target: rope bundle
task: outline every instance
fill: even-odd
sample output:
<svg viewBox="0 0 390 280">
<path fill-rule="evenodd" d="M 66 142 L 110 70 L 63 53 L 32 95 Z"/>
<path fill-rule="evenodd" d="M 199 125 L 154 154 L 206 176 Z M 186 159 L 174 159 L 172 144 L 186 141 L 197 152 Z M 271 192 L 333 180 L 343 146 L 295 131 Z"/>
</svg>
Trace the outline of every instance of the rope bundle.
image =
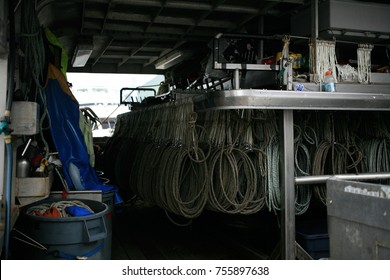
<svg viewBox="0 0 390 280">
<path fill-rule="evenodd" d="M 28 215 L 37 216 L 46 216 L 67 217 L 71 217 L 71 216 L 66 210 L 67 207 L 72 206 L 77 206 L 86 209 L 89 213 L 94 213 L 94 211 L 87 205 L 81 201 L 75 200 L 71 200 L 73 201 L 61 201 L 50 203 L 45 203 L 28 208 L 26 212 Z M 53 216 L 52 213 L 56 213 Z"/>
<path fill-rule="evenodd" d="M 332 73 L 334 80 L 337 81 L 336 71 L 336 67 L 337 61 L 335 49 L 336 43 L 335 41 L 329 41 L 318 40 L 309 43 L 310 57 L 310 68 L 312 73 L 315 74 L 314 79 L 315 82 L 324 82 L 324 75 L 326 71 L 330 69 Z"/>
<path fill-rule="evenodd" d="M 358 69 L 358 79 L 359 83 L 366 84 L 370 83 L 371 81 L 371 52 L 374 46 L 370 44 L 359 44 L 357 49 Z"/>
<path fill-rule="evenodd" d="M 328 113 L 321 114 L 316 113 L 316 118 L 312 125 L 319 138 L 319 143 L 312 155 L 312 175 L 335 174 L 345 174 L 352 173 L 357 174 L 367 172 L 390 172 L 389 160 L 388 143 L 390 135 L 389 130 L 385 122 L 380 120 L 387 118 L 379 117 L 372 119 L 372 113 L 359 114 L 349 113 Z M 315 186 L 314 190 L 317 197 L 325 204 L 326 202 L 326 190 L 324 186 Z"/>
<path fill-rule="evenodd" d="M 119 137 L 130 140 L 122 145 L 133 152 L 118 153 L 119 163 L 129 162 L 130 175 L 126 174 L 126 180 L 121 180 L 123 188 L 130 189 L 142 198 L 170 212 L 189 218 L 198 217 L 204 209 L 233 214 L 249 214 L 257 212 L 266 207 L 270 211 L 276 211 L 281 209 L 279 171 L 280 152 L 277 114 L 271 110 L 218 110 L 199 113 L 194 113 L 192 99 L 168 105 L 164 104 L 140 111 L 128 113 L 120 117 L 119 126 L 113 138 Z M 371 118 L 364 118 L 362 114 L 355 114 L 346 112 L 296 112 L 294 116 L 294 164 L 296 176 L 351 173 L 388 171 L 390 156 L 388 146 L 390 136 L 388 124 Z M 316 198 L 325 203 L 326 193 L 324 186 L 295 186 L 295 206 L 297 216 L 308 210 L 314 192 Z M 123 171 L 119 175 L 124 176 L 126 169 L 122 167 Z M 373 123 L 379 125 L 373 129 Z"/>
<path fill-rule="evenodd" d="M 195 125 L 197 116 L 193 111 L 193 104 L 191 100 L 181 100 L 168 108 L 165 104 L 158 106 L 153 109 L 135 112 L 133 117 L 128 113 L 126 126 L 135 127 L 130 135 L 137 146 L 137 150 L 134 156 L 129 179 L 131 190 L 142 198 L 162 208 L 174 213 L 188 218 L 192 218 L 200 215 L 206 203 L 208 170 L 206 161 L 207 155 L 198 144 L 198 138 L 199 128 Z"/>
</svg>

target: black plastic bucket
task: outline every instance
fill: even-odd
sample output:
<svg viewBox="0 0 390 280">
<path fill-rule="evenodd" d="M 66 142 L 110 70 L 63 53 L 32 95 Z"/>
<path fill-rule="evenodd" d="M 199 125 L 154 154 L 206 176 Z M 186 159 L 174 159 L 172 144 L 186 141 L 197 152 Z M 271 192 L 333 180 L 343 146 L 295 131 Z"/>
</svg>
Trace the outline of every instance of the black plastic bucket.
<svg viewBox="0 0 390 280">
<path fill-rule="evenodd" d="M 112 232 L 111 226 L 107 227 L 107 218 L 106 216 L 109 211 L 109 207 L 105 204 L 97 201 L 78 199 L 92 209 L 95 213 L 87 216 L 73 217 L 44 217 L 27 214 L 27 209 L 31 207 L 46 203 L 50 203 L 68 200 L 44 200 L 30 205 L 26 207 L 21 214 L 15 227 L 13 234 L 15 240 L 14 245 L 19 259 L 81 259 L 104 260 L 111 258 L 111 246 L 106 245 L 111 244 Z M 34 244 L 38 244 L 43 246 L 34 246 Z"/>
</svg>

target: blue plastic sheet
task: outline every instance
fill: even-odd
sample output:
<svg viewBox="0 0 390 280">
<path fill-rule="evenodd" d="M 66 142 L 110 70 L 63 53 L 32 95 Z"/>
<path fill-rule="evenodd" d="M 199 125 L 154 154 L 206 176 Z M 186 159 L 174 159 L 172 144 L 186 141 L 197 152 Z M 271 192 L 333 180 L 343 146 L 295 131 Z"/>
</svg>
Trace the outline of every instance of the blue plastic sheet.
<svg viewBox="0 0 390 280">
<path fill-rule="evenodd" d="M 83 207 L 79 206 L 69 206 L 65 208 L 65 211 L 72 216 L 76 217 L 81 216 L 86 216 L 94 214 L 94 212 L 92 212 L 89 210 Z"/>
<path fill-rule="evenodd" d="M 72 190 L 100 190 L 103 192 L 115 191 L 115 204 L 123 202 L 118 194 L 116 186 L 103 184 L 98 177 L 96 171 L 90 164 L 89 157 L 83 135 L 79 126 L 79 119 L 80 113 L 78 103 L 69 93 L 65 92 L 64 86 L 66 82 L 62 74 L 54 66 L 50 65 L 47 84 L 44 90 L 46 100 L 46 104 L 50 120 L 50 127 L 54 145 L 59 153 L 59 157 L 63 165 L 63 171 L 68 187 Z"/>
</svg>

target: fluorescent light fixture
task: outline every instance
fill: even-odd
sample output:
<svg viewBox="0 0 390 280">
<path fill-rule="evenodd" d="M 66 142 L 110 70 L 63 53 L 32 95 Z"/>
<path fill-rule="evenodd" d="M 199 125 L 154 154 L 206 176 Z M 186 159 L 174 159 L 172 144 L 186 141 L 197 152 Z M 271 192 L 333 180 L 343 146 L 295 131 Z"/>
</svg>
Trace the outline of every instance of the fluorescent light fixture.
<svg viewBox="0 0 390 280">
<path fill-rule="evenodd" d="M 72 66 L 75 67 L 84 67 L 92 53 L 93 49 L 93 48 L 92 44 L 78 44 L 75 49 L 75 51 L 72 60 Z"/>
<path fill-rule="evenodd" d="M 159 70 L 164 70 L 169 68 L 179 63 L 183 60 L 183 53 L 179 51 L 180 52 L 175 52 L 166 56 L 159 60 L 155 63 L 155 68 Z"/>
<path fill-rule="evenodd" d="M 360 31 L 340 30 L 333 30 L 329 29 L 328 31 L 327 29 L 327 33 L 331 35 L 339 35 L 357 37 L 362 37 L 376 39 L 389 39 L 390 37 L 389 35 L 385 34 L 377 33 L 366 31 Z"/>
</svg>

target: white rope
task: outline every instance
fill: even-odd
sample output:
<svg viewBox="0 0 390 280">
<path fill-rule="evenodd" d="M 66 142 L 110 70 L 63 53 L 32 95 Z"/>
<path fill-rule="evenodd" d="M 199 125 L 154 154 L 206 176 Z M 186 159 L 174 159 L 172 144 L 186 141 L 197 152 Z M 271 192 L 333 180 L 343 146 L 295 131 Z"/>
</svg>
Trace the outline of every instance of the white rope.
<svg viewBox="0 0 390 280">
<path fill-rule="evenodd" d="M 71 201 L 61 201 L 49 203 L 45 203 L 28 208 L 26 212 L 28 215 L 37 216 L 42 216 L 50 211 L 55 208 L 57 210 L 61 217 L 71 217 L 71 215 L 66 212 L 66 207 L 71 206 L 78 206 L 84 208 L 90 212 L 93 213 L 95 212 L 87 205 L 81 201 L 77 200 L 73 200 Z"/>
<path fill-rule="evenodd" d="M 359 83 L 366 84 L 370 83 L 371 81 L 371 52 L 373 48 L 373 45 L 369 44 L 359 44 L 358 47 L 357 51 L 358 65 L 358 79 Z"/>
<path fill-rule="evenodd" d="M 269 211 L 274 210 L 280 210 L 281 203 L 280 198 L 281 193 L 280 192 L 279 169 L 279 146 L 278 142 L 273 140 L 275 138 L 271 138 L 266 148 L 266 168 L 267 176 L 265 188 L 265 192 L 267 193 L 267 197 L 266 204 L 269 210 Z"/>
<path fill-rule="evenodd" d="M 336 64 L 338 75 L 338 80 L 340 81 L 357 82 L 358 80 L 358 74 L 356 69 L 350 65 L 349 64 L 343 65 Z"/>
<path fill-rule="evenodd" d="M 336 44 L 334 41 L 328 41 L 316 40 L 316 43 L 309 43 L 310 51 L 310 66 L 314 75 L 314 82 L 323 82 L 324 78 L 325 72 L 330 69 L 332 73 L 334 80 L 337 82 L 336 68 L 337 60 L 335 52 L 335 48 Z"/>
</svg>

